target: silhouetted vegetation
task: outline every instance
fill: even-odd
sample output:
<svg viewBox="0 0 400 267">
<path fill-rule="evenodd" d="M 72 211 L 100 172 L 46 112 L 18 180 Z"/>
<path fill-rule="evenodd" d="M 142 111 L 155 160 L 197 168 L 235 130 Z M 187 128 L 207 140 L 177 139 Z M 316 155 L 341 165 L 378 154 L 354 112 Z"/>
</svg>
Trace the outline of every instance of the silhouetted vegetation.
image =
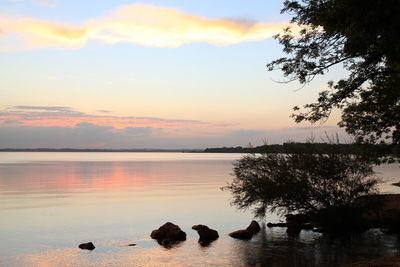
<svg viewBox="0 0 400 267">
<path fill-rule="evenodd" d="M 345 224 L 347 219 L 356 227 L 362 226 L 356 201 L 361 196 L 377 192 L 376 186 L 379 181 L 375 176 L 372 168 L 374 163 L 380 163 L 382 159 L 399 158 L 400 132 L 400 50 L 399 38 L 400 18 L 398 14 L 400 10 L 400 1 L 394 0 L 381 1 L 369 0 L 286 0 L 282 11 L 292 15 L 291 22 L 301 27 L 300 33 L 294 32 L 288 27 L 282 34 L 275 36 L 283 46 L 283 50 L 288 56 L 275 60 L 267 65 L 269 70 L 281 69 L 288 82 L 297 80 L 302 84 L 307 84 L 318 75 L 323 75 L 336 65 L 342 65 L 348 72 L 348 76 L 336 82 L 329 80 L 327 88 L 320 93 L 316 103 L 306 104 L 302 109 L 296 106 L 292 115 L 295 121 L 324 122 L 330 115 L 332 109 L 337 108 L 343 112 L 339 126 L 344 127 L 348 133 L 356 137 L 356 144 L 322 143 L 285 143 L 281 145 L 266 145 L 253 148 L 229 148 L 207 149 L 206 152 L 225 152 L 254 153 L 245 156 L 234 164 L 234 178 L 232 183 L 223 188 L 232 192 L 234 205 L 241 209 L 252 208 L 256 216 L 263 217 L 269 211 L 292 212 L 317 215 L 319 222 L 328 228 L 334 228 L 336 223 Z"/>
<path fill-rule="evenodd" d="M 352 207 L 355 201 L 359 196 L 376 192 L 376 186 L 379 180 L 375 177 L 372 169 L 373 165 L 369 158 L 361 155 L 322 153 L 316 150 L 311 153 L 300 152 L 291 154 L 265 153 L 260 155 L 254 154 L 247 155 L 234 163 L 234 173 L 235 177 L 232 182 L 222 189 L 231 191 L 233 195 L 232 203 L 240 209 L 252 208 L 256 216 L 263 217 L 269 211 L 308 213 L 316 213 L 328 210 L 348 209 Z"/>
<path fill-rule="evenodd" d="M 296 1 L 286 0 L 282 11 L 293 15 L 291 22 L 300 26 L 304 26 L 300 34 L 292 32 L 290 28 L 286 29 L 284 33 L 276 36 L 288 56 L 275 60 L 267 65 L 269 70 L 280 69 L 289 81 L 296 80 L 303 84 L 310 82 L 315 76 L 324 74 L 336 65 L 343 65 L 348 72 L 348 76 L 336 82 L 328 81 L 328 88 L 320 93 L 316 103 L 307 104 L 301 109 L 296 106 L 292 116 L 296 122 L 307 121 L 314 122 L 327 120 L 333 108 L 338 108 L 342 110 L 342 116 L 339 126 L 344 127 L 348 133 L 360 137 L 363 141 L 376 143 L 383 139 L 387 139 L 396 144 L 400 144 L 400 45 L 399 41 L 400 15 L 400 1 L 396 0 L 377 1 L 373 0 L 302 0 Z"/>
<path fill-rule="evenodd" d="M 364 144 L 354 143 L 350 144 L 330 143 L 320 143 L 308 142 L 304 143 L 296 142 L 287 142 L 282 144 L 277 144 L 265 145 L 254 147 L 232 147 L 210 148 L 205 149 L 205 152 L 212 153 L 284 153 L 288 154 L 311 153 L 344 154 L 354 154 L 367 156 L 371 158 L 380 159 L 385 158 L 388 160 L 392 160 L 400 155 L 400 145 L 388 144 Z"/>
</svg>

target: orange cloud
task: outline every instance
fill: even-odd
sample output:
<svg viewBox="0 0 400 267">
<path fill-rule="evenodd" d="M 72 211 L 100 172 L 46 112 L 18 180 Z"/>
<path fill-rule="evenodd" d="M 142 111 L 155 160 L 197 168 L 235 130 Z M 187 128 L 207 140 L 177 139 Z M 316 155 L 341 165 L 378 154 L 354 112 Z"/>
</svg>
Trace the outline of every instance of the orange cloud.
<svg viewBox="0 0 400 267">
<path fill-rule="evenodd" d="M 26 48 L 60 47 L 69 48 L 79 48 L 86 44 L 87 40 L 87 30 L 83 28 L 77 27 L 56 22 L 51 22 L 43 20 L 24 18 L 13 19 L 0 17 L 0 25 L 2 25 L 3 34 L 0 38 L 0 49 L 2 48 L 1 41 L 4 38 L 12 38 L 16 35 L 19 40 L 23 42 Z"/>
<path fill-rule="evenodd" d="M 0 50 L 2 38 L 16 38 L 23 41 L 27 48 L 44 48 L 49 47 L 69 49 L 75 49 L 84 46 L 88 41 L 93 40 L 101 41 L 108 44 L 114 44 L 123 42 L 152 47 L 178 47 L 185 44 L 196 42 L 204 42 L 216 45 L 229 45 L 243 42 L 263 40 L 271 37 L 286 27 L 289 23 L 263 23 L 229 19 L 212 19 L 186 13 L 178 9 L 157 7 L 151 5 L 135 4 L 122 7 L 114 11 L 109 16 L 96 18 L 83 22 L 81 26 L 69 25 L 57 22 L 28 18 L 0 18 L 0 23 L 5 34 L 0 39 Z"/>
<path fill-rule="evenodd" d="M 148 117 L 123 116 L 107 115 L 96 115 L 84 113 L 67 107 L 47 106 L 17 106 L 1 110 L 0 111 L 0 124 L 7 124 L 7 122 L 12 122 L 21 126 L 35 126 L 58 127 L 75 127 L 87 124 L 112 127 L 118 129 L 123 129 L 129 127 L 147 127 L 169 129 L 173 130 L 177 129 L 210 126 L 210 123 L 193 120 L 184 120 L 168 119 Z"/>
</svg>

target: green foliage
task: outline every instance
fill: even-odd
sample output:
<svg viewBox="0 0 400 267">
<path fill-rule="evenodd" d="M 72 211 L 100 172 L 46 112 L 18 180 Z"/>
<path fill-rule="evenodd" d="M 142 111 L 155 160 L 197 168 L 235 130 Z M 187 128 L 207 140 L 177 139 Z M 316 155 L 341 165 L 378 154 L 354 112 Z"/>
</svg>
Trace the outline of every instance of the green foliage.
<svg viewBox="0 0 400 267">
<path fill-rule="evenodd" d="M 307 121 L 313 122 L 322 121 L 328 118 L 332 109 L 337 108 L 342 109 L 342 119 L 339 125 L 343 127 L 351 134 L 362 137 L 369 142 L 376 142 L 383 137 L 389 139 L 396 144 L 400 143 L 400 33 L 400 1 L 396 0 L 379 1 L 375 0 L 308 0 L 292 1 L 286 0 L 282 11 L 293 15 L 291 22 L 305 27 L 298 35 L 292 32 L 290 28 L 286 29 L 284 33 L 276 36 L 288 57 L 277 59 L 267 65 L 269 70 L 280 69 L 289 80 L 298 80 L 303 84 L 310 82 L 315 76 L 325 74 L 333 65 L 342 64 L 349 73 L 348 77 L 342 79 L 336 82 L 330 81 L 328 90 L 321 91 L 316 103 L 307 104 L 301 109 L 296 106 L 292 116 L 296 122 Z"/>
<path fill-rule="evenodd" d="M 376 186 L 379 181 L 374 175 L 371 162 L 367 158 L 346 154 L 327 154 L 315 152 L 315 153 L 281 154 L 251 154 L 246 156 L 234 163 L 234 173 L 235 177 L 232 182 L 222 189 L 231 191 L 233 198 L 232 204 L 241 209 L 253 208 L 256 217 L 264 217 L 267 211 L 313 213 L 324 210 L 351 208 L 355 199 L 360 196 L 376 192 Z"/>
</svg>

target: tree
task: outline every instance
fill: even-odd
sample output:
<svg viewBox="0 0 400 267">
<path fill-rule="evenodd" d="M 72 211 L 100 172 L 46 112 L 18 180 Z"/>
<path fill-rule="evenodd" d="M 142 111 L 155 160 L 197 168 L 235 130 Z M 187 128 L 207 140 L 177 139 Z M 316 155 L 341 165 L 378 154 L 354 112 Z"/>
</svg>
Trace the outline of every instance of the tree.
<svg viewBox="0 0 400 267">
<path fill-rule="evenodd" d="M 357 198 L 361 196 L 376 192 L 376 186 L 379 180 L 374 177 L 371 162 L 365 157 L 346 154 L 328 154 L 315 151 L 308 151 L 303 153 L 291 154 L 249 154 L 234 163 L 234 173 L 235 177 L 232 182 L 222 189 L 231 191 L 233 198 L 232 203 L 240 209 L 246 209 L 253 207 L 256 217 L 264 217 L 267 211 L 310 213 L 316 214 L 330 210 L 347 210 L 353 207 Z"/>
<path fill-rule="evenodd" d="M 293 15 L 291 22 L 303 27 L 299 34 L 294 33 L 289 27 L 281 34 L 275 36 L 283 46 L 283 51 L 289 56 L 275 60 L 267 65 L 269 70 L 280 69 L 288 81 L 299 80 L 301 84 L 308 84 L 315 76 L 325 74 L 333 66 L 342 64 L 349 73 L 347 77 L 336 82 L 328 81 L 329 89 L 320 92 L 317 102 L 304 105 L 303 109 L 296 106 L 292 115 L 296 122 L 309 121 L 313 123 L 326 120 L 334 107 L 342 110 L 342 117 L 339 126 L 344 127 L 347 132 L 365 140 L 373 142 L 386 138 L 394 144 L 400 144 L 400 15 L 400 0 L 306 0 L 292 1 L 286 0 L 282 11 Z"/>
</svg>

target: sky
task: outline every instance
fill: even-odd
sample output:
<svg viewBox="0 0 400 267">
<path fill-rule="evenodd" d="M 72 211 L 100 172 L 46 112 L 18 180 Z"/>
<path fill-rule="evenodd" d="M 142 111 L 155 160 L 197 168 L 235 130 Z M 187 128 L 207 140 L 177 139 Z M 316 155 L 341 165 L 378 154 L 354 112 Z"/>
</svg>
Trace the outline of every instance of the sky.
<svg viewBox="0 0 400 267">
<path fill-rule="evenodd" d="M 154 0 L 150 1 L 116 0 L 111 1 L 45 0 L 0 0 L 0 148 L 141 148 L 159 148 L 170 149 L 257 145 L 264 143 L 280 143 L 288 141 L 304 141 L 313 134 L 318 142 L 327 135 L 338 134 L 345 141 L 351 138 L 336 126 L 340 116 L 336 111 L 325 124 L 295 124 L 290 117 L 292 106 L 313 102 L 329 80 L 336 80 L 345 74 L 339 67 L 303 87 L 298 82 L 282 83 L 285 79 L 279 71 L 268 72 L 265 64 L 284 55 L 278 41 L 271 37 L 289 25 L 290 15 L 280 13 L 284 1 L 244 0 Z"/>
</svg>

